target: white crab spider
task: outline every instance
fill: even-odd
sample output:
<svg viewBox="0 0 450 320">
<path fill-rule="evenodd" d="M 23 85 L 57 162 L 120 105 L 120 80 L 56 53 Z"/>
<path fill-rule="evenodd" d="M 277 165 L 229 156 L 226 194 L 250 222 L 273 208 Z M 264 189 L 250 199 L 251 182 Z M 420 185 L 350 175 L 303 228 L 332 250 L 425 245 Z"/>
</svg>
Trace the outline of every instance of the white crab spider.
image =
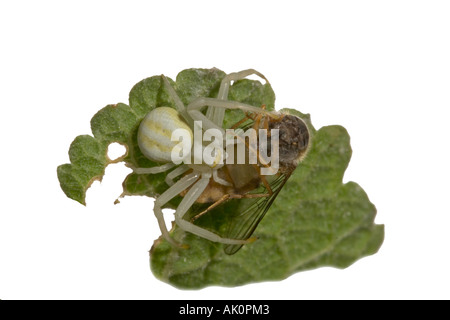
<svg viewBox="0 0 450 320">
<path fill-rule="evenodd" d="M 225 133 L 222 127 L 224 116 L 226 109 L 238 109 L 252 113 L 267 114 L 269 111 L 235 101 L 226 101 L 231 82 L 242 79 L 254 73 L 268 82 L 262 74 L 253 69 L 249 69 L 226 75 L 221 83 L 217 98 L 200 97 L 194 100 L 186 108 L 166 78 L 162 76 L 163 81 L 171 97 L 175 103 L 176 109 L 165 107 L 156 108 L 146 115 L 139 128 L 138 135 L 138 143 L 141 150 L 146 157 L 157 162 L 166 163 L 160 166 L 148 168 L 133 168 L 134 172 L 140 174 L 154 174 L 169 170 L 176 166 L 171 160 L 171 152 L 176 143 L 171 140 L 172 132 L 178 128 L 183 128 L 192 134 L 194 121 L 201 121 L 204 130 L 209 129 L 215 129 Z M 175 222 L 181 229 L 214 242 L 218 242 L 226 244 L 244 244 L 255 240 L 251 238 L 246 240 L 225 238 L 183 219 L 184 215 L 192 205 L 196 202 L 208 185 L 211 179 L 222 185 L 229 185 L 229 183 L 218 176 L 217 170 L 224 165 L 219 161 L 212 164 L 203 163 L 199 164 L 182 164 L 166 175 L 165 181 L 170 187 L 154 201 L 154 212 L 163 236 L 170 243 L 179 246 L 170 236 L 165 224 L 162 210 L 162 206 L 185 190 L 190 188 L 184 196 L 175 213 Z M 193 172 L 184 176 L 175 183 L 173 179 L 187 172 L 191 168 Z M 209 106 L 205 116 L 200 110 L 207 106 Z M 223 149 L 220 157 L 226 153 Z"/>
</svg>

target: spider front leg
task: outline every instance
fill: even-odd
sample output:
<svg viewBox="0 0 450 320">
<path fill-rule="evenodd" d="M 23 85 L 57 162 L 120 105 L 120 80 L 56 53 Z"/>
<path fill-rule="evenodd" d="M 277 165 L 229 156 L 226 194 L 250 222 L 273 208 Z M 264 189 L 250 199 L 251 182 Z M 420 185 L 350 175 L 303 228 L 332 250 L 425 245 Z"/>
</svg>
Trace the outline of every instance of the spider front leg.
<svg viewBox="0 0 450 320">
<path fill-rule="evenodd" d="M 219 87 L 218 99 L 223 99 L 223 100 L 227 99 L 228 95 L 229 88 L 231 84 L 231 81 L 237 81 L 246 78 L 247 76 L 255 74 L 266 81 L 266 83 L 270 83 L 269 82 L 265 76 L 261 73 L 254 69 L 247 69 L 238 72 L 234 72 L 226 75 L 222 80 L 220 88 Z"/>
<path fill-rule="evenodd" d="M 187 123 L 188 123 L 190 127 L 193 127 L 193 122 L 186 110 L 186 108 L 183 103 L 174 89 L 170 84 L 167 78 L 163 75 L 161 75 L 162 80 L 170 96 L 174 102 L 177 110 L 182 116 Z"/>
<path fill-rule="evenodd" d="M 232 81 L 237 81 L 245 78 L 249 76 L 254 74 L 260 77 L 266 81 L 266 83 L 269 83 L 265 76 L 259 72 L 253 69 L 249 69 L 241 71 L 228 74 L 222 79 L 218 94 L 217 99 L 222 100 L 227 100 L 230 86 Z M 206 114 L 207 118 L 213 120 L 211 121 L 222 127 L 225 111 L 224 109 L 220 109 L 209 107 Z"/>
<path fill-rule="evenodd" d="M 243 103 L 236 101 L 223 100 L 211 98 L 200 97 L 191 102 L 187 107 L 187 112 L 193 119 L 198 121 L 202 121 L 203 128 L 206 130 L 212 128 L 217 129 L 224 133 L 223 128 L 213 121 L 209 119 L 199 111 L 204 107 L 209 106 L 210 108 L 227 109 L 239 109 L 245 112 L 248 112 L 270 116 L 274 116 L 272 112 L 256 107 Z"/>
</svg>

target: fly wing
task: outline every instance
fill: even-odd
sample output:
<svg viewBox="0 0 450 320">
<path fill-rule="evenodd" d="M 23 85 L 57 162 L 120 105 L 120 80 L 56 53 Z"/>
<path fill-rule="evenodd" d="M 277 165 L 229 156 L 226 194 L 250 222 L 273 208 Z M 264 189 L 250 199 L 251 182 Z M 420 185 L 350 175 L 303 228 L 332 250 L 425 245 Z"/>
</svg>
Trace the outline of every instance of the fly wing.
<svg viewBox="0 0 450 320">
<path fill-rule="evenodd" d="M 270 186 L 273 192 L 270 196 L 258 198 L 242 212 L 236 215 L 231 222 L 228 232 L 227 238 L 238 239 L 248 239 L 252 235 L 256 228 L 267 212 L 290 176 L 290 174 L 282 174 L 271 182 Z M 227 245 L 223 248 L 226 254 L 231 255 L 237 252 L 243 245 Z"/>
</svg>

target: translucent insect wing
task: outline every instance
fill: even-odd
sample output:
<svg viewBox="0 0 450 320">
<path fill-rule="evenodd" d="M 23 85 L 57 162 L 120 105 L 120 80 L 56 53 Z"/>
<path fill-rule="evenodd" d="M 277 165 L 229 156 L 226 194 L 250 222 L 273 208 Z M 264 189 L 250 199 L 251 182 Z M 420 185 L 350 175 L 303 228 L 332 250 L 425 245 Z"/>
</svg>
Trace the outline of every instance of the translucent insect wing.
<svg viewBox="0 0 450 320">
<path fill-rule="evenodd" d="M 273 180 L 273 181 L 270 185 L 273 192 L 271 196 L 258 198 L 248 207 L 242 212 L 233 217 L 228 230 L 227 237 L 235 239 L 246 239 L 250 238 L 260 222 L 264 217 L 290 176 L 290 174 L 283 174 Z M 224 248 L 224 252 L 229 255 L 235 254 L 244 245 L 226 245 Z"/>
</svg>

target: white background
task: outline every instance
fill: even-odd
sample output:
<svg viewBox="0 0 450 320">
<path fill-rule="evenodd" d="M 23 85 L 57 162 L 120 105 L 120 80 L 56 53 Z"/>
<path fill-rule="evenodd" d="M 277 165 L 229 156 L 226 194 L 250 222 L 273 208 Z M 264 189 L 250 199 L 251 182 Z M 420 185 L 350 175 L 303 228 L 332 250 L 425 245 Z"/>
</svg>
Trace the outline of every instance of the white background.
<svg viewBox="0 0 450 320">
<path fill-rule="evenodd" d="M 450 3 L 446 1 L 227 1 L 2 1 L 0 7 L 0 94 L 1 108 L 0 299 L 388 299 L 449 298 L 450 270 L 449 150 L 450 68 Z M 149 269 L 148 250 L 159 235 L 150 198 L 130 197 L 113 206 L 113 202 L 121 192 L 121 183 L 129 170 L 119 164 L 108 167 L 103 182 L 94 184 L 87 194 L 87 208 L 67 198 L 61 190 L 56 175 L 56 167 L 69 161 L 67 153 L 70 144 L 77 135 L 90 133 L 89 120 L 99 109 L 110 103 L 127 102 L 130 88 L 143 78 L 163 73 L 174 78 L 179 71 L 193 67 L 217 67 L 229 73 L 253 67 L 267 76 L 277 95 L 276 108 L 293 107 L 311 114 L 315 127 L 340 123 L 349 130 L 354 153 L 344 180 L 359 182 L 378 209 L 376 223 L 385 224 L 385 242 L 377 254 L 360 260 L 345 270 L 325 268 L 296 274 L 283 281 L 247 285 L 235 288 L 211 287 L 196 291 L 179 290 L 154 278 Z"/>
</svg>

